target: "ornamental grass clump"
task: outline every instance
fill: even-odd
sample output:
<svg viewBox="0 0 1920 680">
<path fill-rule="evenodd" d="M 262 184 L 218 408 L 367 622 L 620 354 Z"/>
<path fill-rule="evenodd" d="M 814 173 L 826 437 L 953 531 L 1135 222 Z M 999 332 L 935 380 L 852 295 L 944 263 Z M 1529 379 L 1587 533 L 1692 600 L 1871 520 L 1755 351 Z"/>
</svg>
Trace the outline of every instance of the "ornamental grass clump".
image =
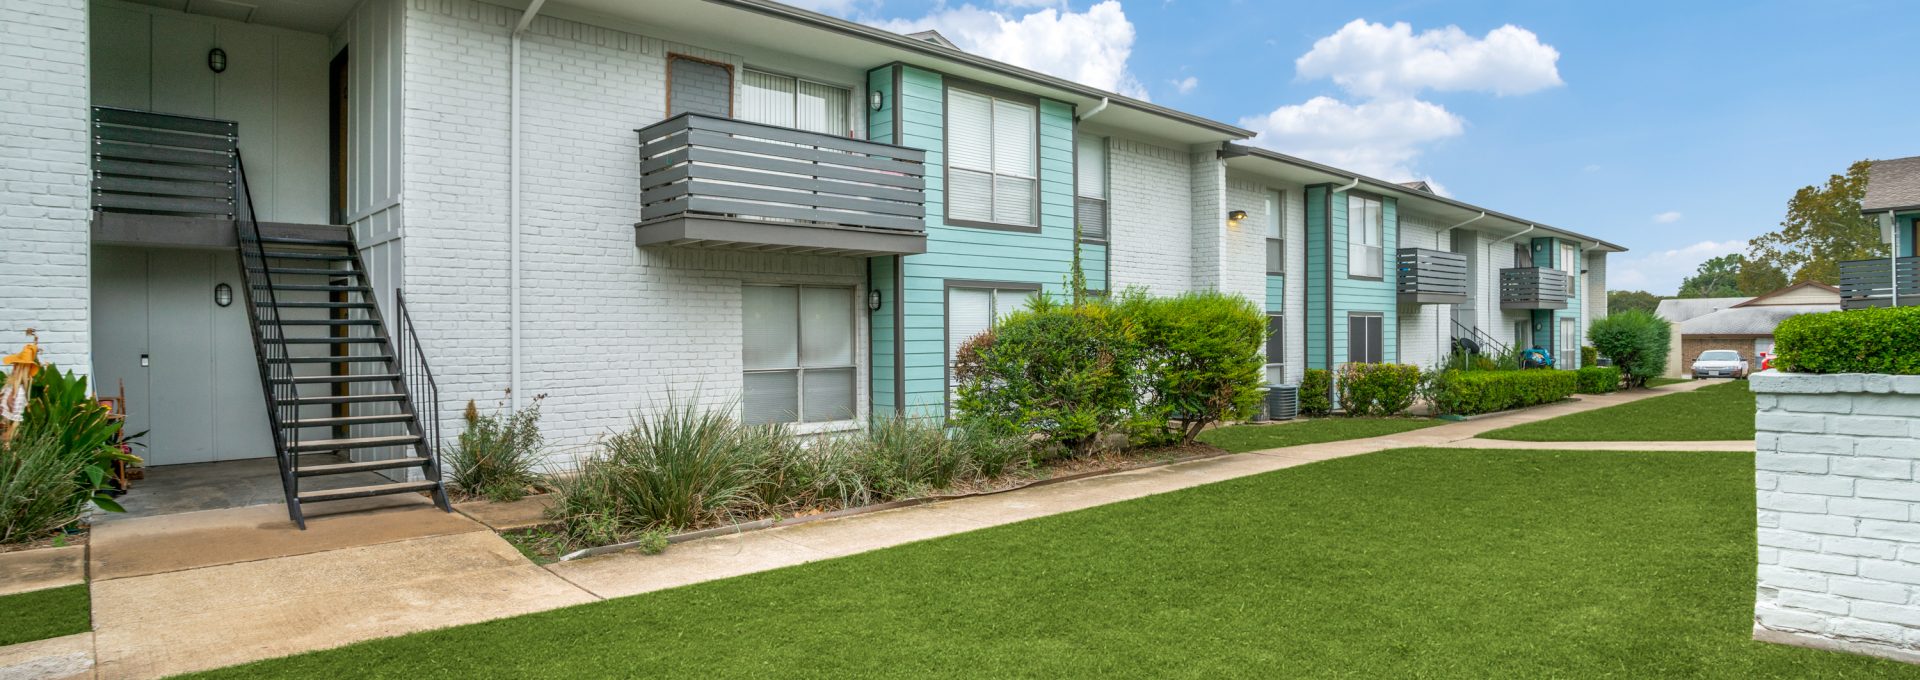
<svg viewBox="0 0 1920 680">
<path fill-rule="evenodd" d="M 113 485 L 108 476 L 115 462 L 138 462 L 115 442 L 123 423 L 111 417 L 110 410 L 89 394 L 86 378 L 48 364 L 33 375 L 21 421 L 13 427 L 10 437 L 0 444 L 0 543 L 28 542 L 49 536 L 76 524 L 92 506 L 108 512 L 124 512 L 105 492 Z"/>
<path fill-rule="evenodd" d="M 539 429 L 540 405 L 546 395 L 538 395 L 527 407 L 508 413 L 498 412 L 482 415 L 474 401 L 469 401 L 463 415 L 466 427 L 446 456 L 448 482 L 461 494 L 501 502 L 515 501 L 544 486 L 540 467 L 544 459 L 541 448 L 545 441 Z"/>
<path fill-rule="evenodd" d="M 861 466 L 874 494 L 885 499 L 913 497 L 948 488 L 957 480 L 972 473 L 968 450 L 948 436 L 946 429 L 935 419 L 887 417 L 877 419 L 870 425 L 864 438 Z"/>
</svg>

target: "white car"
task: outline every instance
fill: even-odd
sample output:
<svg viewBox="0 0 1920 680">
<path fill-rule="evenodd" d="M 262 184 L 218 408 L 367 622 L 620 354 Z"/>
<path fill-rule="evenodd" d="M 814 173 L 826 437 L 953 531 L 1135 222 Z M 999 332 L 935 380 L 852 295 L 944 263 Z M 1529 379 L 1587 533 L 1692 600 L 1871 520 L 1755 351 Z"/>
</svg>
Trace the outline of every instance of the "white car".
<svg viewBox="0 0 1920 680">
<path fill-rule="evenodd" d="M 1735 350 L 1710 350 L 1702 353 L 1692 364 L 1692 373 L 1694 378 L 1724 377 L 1729 378 L 1744 378 L 1748 375 L 1749 363 Z"/>
</svg>

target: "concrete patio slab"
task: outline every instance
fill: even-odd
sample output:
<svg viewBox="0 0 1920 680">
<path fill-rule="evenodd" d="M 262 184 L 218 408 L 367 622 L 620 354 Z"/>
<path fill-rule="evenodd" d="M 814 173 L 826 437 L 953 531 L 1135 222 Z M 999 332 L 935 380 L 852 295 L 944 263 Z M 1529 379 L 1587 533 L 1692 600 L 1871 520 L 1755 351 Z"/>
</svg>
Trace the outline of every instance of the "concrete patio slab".
<svg viewBox="0 0 1920 680">
<path fill-rule="evenodd" d="M 0 553 L 0 596 L 84 583 L 86 579 L 86 546 L 69 546 Z"/>
<path fill-rule="evenodd" d="M 0 647 L 0 680 L 59 680 L 94 677 L 94 647 L 93 634 L 89 632 Z"/>
<path fill-rule="evenodd" d="M 594 597 L 525 560 L 511 545 L 489 531 L 469 532 L 96 582 L 93 589 L 95 640 L 99 678 L 152 678 L 343 645 L 353 642 L 505 617 L 593 601 Z"/>
<path fill-rule="evenodd" d="M 99 581 L 304 554 L 395 541 L 486 530 L 484 526 L 461 515 L 440 511 L 424 496 L 398 495 L 312 505 L 307 515 L 307 530 L 301 531 L 287 518 L 285 505 L 275 504 L 128 519 L 97 526 L 93 531 L 90 554 L 92 579 Z"/>
</svg>

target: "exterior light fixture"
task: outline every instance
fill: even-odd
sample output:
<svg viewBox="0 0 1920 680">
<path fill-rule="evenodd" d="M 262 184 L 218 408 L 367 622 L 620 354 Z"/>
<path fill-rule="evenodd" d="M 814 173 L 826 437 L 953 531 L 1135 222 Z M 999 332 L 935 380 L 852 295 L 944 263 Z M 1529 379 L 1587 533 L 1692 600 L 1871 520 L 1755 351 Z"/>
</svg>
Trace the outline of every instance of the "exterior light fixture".
<svg viewBox="0 0 1920 680">
<path fill-rule="evenodd" d="M 1243 210 L 1232 210 L 1227 215 L 1230 225 L 1236 226 L 1247 217 L 1247 212 Z"/>
<path fill-rule="evenodd" d="M 876 312 L 882 307 L 882 293 L 877 289 L 871 289 L 867 297 L 867 305 L 870 312 Z"/>
<path fill-rule="evenodd" d="M 227 67 L 227 53 L 222 49 L 217 47 L 210 50 L 207 56 L 209 69 L 215 73 L 221 73 L 225 71 Z"/>
<path fill-rule="evenodd" d="M 227 307 L 233 302 L 233 292 L 231 286 L 226 283 L 219 283 L 214 290 L 214 300 L 217 306 L 222 307 Z"/>
<path fill-rule="evenodd" d="M 869 90 L 869 105 L 871 110 L 878 111 L 882 109 L 884 103 L 883 94 L 877 90 Z"/>
</svg>

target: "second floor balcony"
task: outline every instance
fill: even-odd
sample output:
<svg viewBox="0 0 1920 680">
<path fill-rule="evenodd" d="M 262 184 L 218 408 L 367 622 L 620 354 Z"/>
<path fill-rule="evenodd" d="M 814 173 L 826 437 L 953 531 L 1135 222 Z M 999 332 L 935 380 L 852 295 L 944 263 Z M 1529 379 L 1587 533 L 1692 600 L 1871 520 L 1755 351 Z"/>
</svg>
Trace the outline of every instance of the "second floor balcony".
<svg viewBox="0 0 1920 680">
<path fill-rule="evenodd" d="M 642 215 L 636 229 L 640 246 L 682 246 L 864 256 L 925 253 L 924 152 L 918 149 L 730 119 L 683 113 L 639 131 Z"/>
<path fill-rule="evenodd" d="M 1920 257 L 1902 257 L 1840 262 L 1839 267 L 1839 285 L 1842 309 L 1850 310 L 1877 307 L 1906 306 L 1920 306 Z"/>
<path fill-rule="evenodd" d="M 1407 304 L 1456 304 L 1468 301 L 1470 283 L 1466 256 L 1457 253 L 1419 248 L 1399 248 L 1396 260 L 1398 301 Z"/>
<path fill-rule="evenodd" d="M 1524 267 L 1500 269 L 1500 309 L 1541 310 L 1559 310 L 1568 308 L 1570 292 L 1569 277 L 1567 273 L 1558 269 L 1539 267 Z"/>
</svg>

